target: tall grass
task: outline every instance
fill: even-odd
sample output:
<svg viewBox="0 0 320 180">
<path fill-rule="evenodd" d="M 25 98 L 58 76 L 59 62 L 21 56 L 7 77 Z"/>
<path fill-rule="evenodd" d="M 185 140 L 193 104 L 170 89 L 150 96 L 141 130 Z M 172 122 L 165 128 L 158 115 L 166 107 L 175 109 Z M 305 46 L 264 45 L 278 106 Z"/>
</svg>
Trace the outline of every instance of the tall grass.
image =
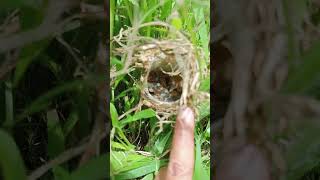
<svg viewBox="0 0 320 180">
<path fill-rule="evenodd" d="M 117 76 L 111 86 L 111 94 L 110 111 L 112 120 L 111 141 L 111 174 L 113 179 L 153 179 L 160 167 L 165 166 L 168 162 L 168 152 L 170 148 L 173 131 L 172 124 L 164 124 L 163 131 L 159 131 L 158 123 L 154 110 L 145 108 L 140 111 L 129 113 L 119 120 L 120 116 L 137 105 L 140 99 L 140 89 L 139 85 L 140 71 L 134 71 L 128 74 Z M 119 34 L 121 30 L 130 27 L 137 27 L 143 23 L 155 21 L 162 21 L 168 23 L 185 34 L 188 38 L 199 51 L 197 55 L 202 75 L 200 89 L 208 93 L 210 81 L 207 70 L 210 65 L 209 60 L 210 52 L 209 54 L 210 1 L 188 0 L 181 1 L 167 0 L 110 0 L 110 28 L 111 38 Z M 200 114 L 197 120 L 195 135 L 196 156 L 187 158 L 195 158 L 195 164 L 194 179 L 209 179 L 210 145 L 210 128 L 209 111 L 210 113 L 209 101 L 205 101 L 198 107 Z M 140 36 L 144 36 L 159 39 L 176 38 L 164 29 L 160 27 L 147 26 L 142 28 L 137 32 Z M 119 71 L 124 67 L 125 57 L 113 55 L 111 55 L 110 67 Z M 111 51 L 117 48 L 117 43 L 111 43 Z"/>
</svg>

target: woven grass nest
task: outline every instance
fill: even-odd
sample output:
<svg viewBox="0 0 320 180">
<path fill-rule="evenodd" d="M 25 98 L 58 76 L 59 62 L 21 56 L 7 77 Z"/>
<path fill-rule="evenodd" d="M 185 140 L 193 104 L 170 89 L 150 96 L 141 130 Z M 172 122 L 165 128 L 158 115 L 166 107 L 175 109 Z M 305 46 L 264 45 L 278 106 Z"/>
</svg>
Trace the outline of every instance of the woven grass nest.
<svg viewBox="0 0 320 180">
<path fill-rule="evenodd" d="M 141 79 L 142 85 L 143 83 L 141 94 L 147 105 L 159 111 L 175 112 L 177 108 L 183 105 L 190 105 L 192 95 L 196 90 L 198 86 L 198 65 L 195 58 L 193 46 L 190 43 L 180 39 L 173 40 L 162 40 L 144 44 L 138 47 L 135 52 L 134 58 L 136 66 L 140 66 L 144 69 L 144 73 Z"/>
<path fill-rule="evenodd" d="M 127 56 L 128 66 L 130 67 L 142 69 L 142 74 L 140 79 L 141 89 L 141 103 L 152 108 L 156 111 L 158 119 L 166 119 L 176 114 L 179 108 L 186 105 L 193 108 L 193 95 L 196 94 L 199 84 L 199 67 L 194 48 L 190 41 L 181 34 L 177 33 L 177 38 L 165 39 L 155 39 L 148 37 L 134 36 L 134 38 L 131 37 L 131 44 L 118 49 L 119 54 Z M 118 41 L 118 44 L 129 44 L 130 35 L 135 30 L 129 29 L 122 32 L 114 39 Z"/>
</svg>

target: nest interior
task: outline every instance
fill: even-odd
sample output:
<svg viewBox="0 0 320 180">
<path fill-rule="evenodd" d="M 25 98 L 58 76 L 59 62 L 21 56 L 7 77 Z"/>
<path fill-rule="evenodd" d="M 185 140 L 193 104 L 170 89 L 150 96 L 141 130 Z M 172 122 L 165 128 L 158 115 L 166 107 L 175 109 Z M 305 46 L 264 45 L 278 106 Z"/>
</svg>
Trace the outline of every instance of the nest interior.
<svg viewBox="0 0 320 180">
<path fill-rule="evenodd" d="M 191 98 L 198 85 L 197 86 L 198 78 L 197 74 L 198 72 L 198 65 L 194 55 L 194 50 L 192 46 L 188 41 L 175 39 L 177 40 L 164 40 L 152 42 L 145 42 L 137 46 L 134 53 L 133 60 L 135 67 L 143 68 L 143 73 L 140 80 L 143 85 L 143 89 L 141 91 L 143 102 L 148 106 L 154 108 L 158 112 L 166 112 L 164 113 L 176 112 L 179 106 L 186 105 Z"/>
<path fill-rule="evenodd" d="M 153 68 L 149 73 L 147 81 L 148 83 L 148 90 L 150 94 L 151 95 L 155 98 L 161 101 L 169 102 L 173 102 L 179 100 L 181 96 L 182 92 L 182 78 L 180 74 L 173 75 L 173 74 L 168 73 L 162 68 Z M 162 66 L 160 67 L 164 67 L 166 66 Z"/>
</svg>

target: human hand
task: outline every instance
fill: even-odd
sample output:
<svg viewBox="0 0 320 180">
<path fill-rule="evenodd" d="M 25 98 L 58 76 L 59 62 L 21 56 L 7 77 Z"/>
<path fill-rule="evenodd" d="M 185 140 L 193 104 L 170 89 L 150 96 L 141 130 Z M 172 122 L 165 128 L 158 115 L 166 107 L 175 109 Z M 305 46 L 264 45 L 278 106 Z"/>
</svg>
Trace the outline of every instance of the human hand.
<svg viewBox="0 0 320 180">
<path fill-rule="evenodd" d="M 157 176 L 156 175 L 156 180 L 192 180 L 193 175 L 194 163 L 194 130 L 195 124 L 194 117 L 194 113 L 191 108 L 185 107 L 187 108 L 181 108 L 178 114 L 176 121 L 176 125 L 175 125 L 173 138 L 170 156 L 168 167 L 161 168 Z"/>
</svg>

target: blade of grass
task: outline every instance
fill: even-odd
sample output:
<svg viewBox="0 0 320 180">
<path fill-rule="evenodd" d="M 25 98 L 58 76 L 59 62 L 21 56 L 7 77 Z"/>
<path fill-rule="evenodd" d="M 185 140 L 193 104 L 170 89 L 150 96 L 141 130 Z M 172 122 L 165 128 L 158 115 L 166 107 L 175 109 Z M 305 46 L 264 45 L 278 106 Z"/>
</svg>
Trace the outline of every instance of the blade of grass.
<svg viewBox="0 0 320 180">
<path fill-rule="evenodd" d="M 132 179 L 136 178 L 141 177 L 148 174 L 152 172 L 158 171 L 160 167 L 167 163 L 167 162 L 163 160 L 162 161 L 156 160 L 154 160 L 148 163 L 143 166 L 141 166 L 138 168 L 122 173 L 116 176 L 116 179 L 121 179 L 125 180 L 128 179 Z"/>
<path fill-rule="evenodd" d="M 24 164 L 17 146 L 16 145 L 12 137 L 4 131 L 0 130 L 0 164 L 2 175 L 3 176 L 5 180 L 26 180 L 26 174 Z"/>
<path fill-rule="evenodd" d="M 55 109 L 47 112 L 47 118 L 48 138 L 48 145 L 47 143 L 48 154 L 50 158 L 54 158 L 55 157 L 64 151 L 65 147 L 65 138 L 59 121 L 59 117 L 56 110 Z"/>
<path fill-rule="evenodd" d="M 74 91 L 80 87 L 85 84 L 85 81 L 77 80 L 69 82 L 68 82 L 62 85 L 58 86 L 51 90 L 46 93 L 38 98 L 25 108 L 23 112 L 17 119 L 20 120 L 31 114 L 35 113 L 47 108 L 50 104 L 52 101 L 52 99 L 63 93 L 70 92 Z"/>
<path fill-rule="evenodd" d="M 303 60 L 299 66 L 299 69 L 294 70 L 296 71 L 291 71 L 291 73 L 289 73 L 288 79 L 284 87 L 284 91 L 287 92 L 291 93 L 293 92 L 300 93 L 309 88 L 320 78 L 320 63 L 319 59 L 320 53 L 320 41 L 318 41 L 302 56 L 302 60 Z"/>
<path fill-rule="evenodd" d="M 134 147 L 129 141 L 126 137 L 122 129 L 122 127 L 120 123 L 119 123 L 117 110 L 116 110 L 115 106 L 111 103 L 110 104 L 110 110 L 112 125 L 116 130 L 117 134 L 119 134 L 119 137 L 123 139 L 127 144 L 127 146 L 132 147 Z"/>
<path fill-rule="evenodd" d="M 86 164 L 80 167 L 75 171 L 71 173 L 69 177 L 64 178 L 63 180 L 89 180 L 87 179 L 94 180 L 99 180 L 104 179 L 109 177 L 109 173 L 108 169 L 109 163 L 109 154 L 103 154 L 91 160 Z"/>
<path fill-rule="evenodd" d="M 194 173 L 193 180 L 209 180 L 210 178 L 209 176 L 203 167 L 203 165 L 201 155 L 201 143 L 200 136 L 196 136 L 195 141 L 196 146 L 195 151 L 195 160 Z"/>
<path fill-rule="evenodd" d="M 143 178 L 140 180 L 153 180 L 154 178 L 153 173 L 151 173 L 147 175 Z"/>
<path fill-rule="evenodd" d="M 153 117 L 157 116 L 156 115 L 155 111 L 152 109 L 147 109 L 140 111 L 133 115 L 134 116 L 129 116 L 129 117 L 121 121 L 120 122 L 120 126 L 123 127 L 127 124 L 138 120 L 145 119 Z"/>
<path fill-rule="evenodd" d="M 172 135 L 172 131 L 169 131 L 169 133 L 165 133 L 167 134 L 163 137 L 164 136 L 160 136 L 159 140 L 158 138 L 154 145 L 154 151 L 157 156 L 161 156 L 164 151 L 165 148 L 171 135 Z"/>
<path fill-rule="evenodd" d="M 116 175 L 121 173 L 124 172 L 132 170 L 149 163 L 153 160 L 149 157 L 144 156 L 136 153 L 137 152 L 131 151 L 112 151 L 111 154 L 111 159 L 110 161 L 112 166 L 114 170 L 113 173 Z"/>
<path fill-rule="evenodd" d="M 74 111 L 72 111 L 69 116 L 63 127 L 63 132 L 65 137 L 67 137 L 74 128 L 77 123 L 79 119 L 76 112 Z"/>
<path fill-rule="evenodd" d="M 16 67 L 14 77 L 13 86 L 16 87 L 26 71 L 28 67 L 45 48 L 46 47 L 48 46 L 50 41 L 49 39 L 45 39 L 37 42 L 35 42 L 23 48 L 21 53 L 20 54 L 19 60 Z"/>
<path fill-rule="evenodd" d="M 5 121 L 3 125 L 3 126 L 7 128 L 11 128 L 14 124 L 14 115 L 13 98 L 12 89 L 12 85 L 9 81 L 5 83 L 5 110 L 6 108 L 5 115 Z"/>
</svg>

